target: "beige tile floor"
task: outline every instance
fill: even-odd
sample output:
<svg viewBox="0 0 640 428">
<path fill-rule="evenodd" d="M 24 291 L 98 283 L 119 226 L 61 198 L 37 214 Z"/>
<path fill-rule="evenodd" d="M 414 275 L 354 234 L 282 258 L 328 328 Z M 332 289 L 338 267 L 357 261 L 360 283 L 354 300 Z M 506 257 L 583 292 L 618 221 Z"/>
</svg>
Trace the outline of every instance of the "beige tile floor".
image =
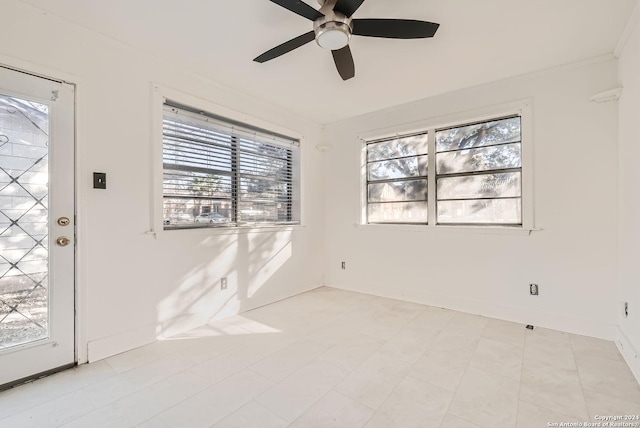
<svg viewBox="0 0 640 428">
<path fill-rule="evenodd" d="M 543 329 L 527 330 L 521 325 L 427 306 L 328 288 L 320 289 L 205 326 L 169 340 L 165 340 L 0 393 L 0 427 L 92 427 L 196 428 L 361 427 L 486 427 L 546 427 L 555 422 L 595 422 L 594 416 L 640 414 L 640 388 L 612 342 Z"/>
</svg>

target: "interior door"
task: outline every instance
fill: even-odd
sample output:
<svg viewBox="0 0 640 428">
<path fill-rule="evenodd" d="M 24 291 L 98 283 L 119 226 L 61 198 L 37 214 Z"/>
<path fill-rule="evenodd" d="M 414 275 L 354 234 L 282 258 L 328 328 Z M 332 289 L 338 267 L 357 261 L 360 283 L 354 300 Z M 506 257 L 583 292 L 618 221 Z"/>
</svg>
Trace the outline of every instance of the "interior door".
<svg viewBox="0 0 640 428">
<path fill-rule="evenodd" d="M 74 268 L 75 250 L 74 229 L 74 86 L 5 68 L 0 66 L 0 389 L 23 379 L 72 365 L 75 361 Z"/>
</svg>

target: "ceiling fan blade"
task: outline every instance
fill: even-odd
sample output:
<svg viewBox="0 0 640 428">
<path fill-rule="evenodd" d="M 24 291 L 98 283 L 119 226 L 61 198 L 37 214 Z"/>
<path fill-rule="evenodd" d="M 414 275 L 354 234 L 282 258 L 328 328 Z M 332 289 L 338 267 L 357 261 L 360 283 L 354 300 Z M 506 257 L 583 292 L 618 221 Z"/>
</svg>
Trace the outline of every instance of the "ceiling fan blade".
<svg viewBox="0 0 640 428">
<path fill-rule="evenodd" d="M 324 16 L 324 15 L 317 10 L 302 1 L 298 0 L 271 0 L 272 2 L 301 16 L 313 21 Z"/>
<path fill-rule="evenodd" d="M 336 4 L 333 10 L 339 12 L 348 17 L 350 17 L 354 14 L 364 1 L 365 0 L 337 0 Z"/>
<path fill-rule="evenodd" d="M 434 36 L 440 24 L 423 21 L 399 19 L 355 19 L 352 21 L 353 27 L 353 34 L 361 36 L 402 39 L 430 38 Z"/>
<path fill-rule="evenodd" d="M 343 80 L 347 80 L 353 78 L 355 75 L 355 67 L 352 55 L 348 45 L 338 50 L 333 50 L 332 53 L 336 67 L 339 73 Z"/>
<path fill-rule="evenodd" d="M 315 39 L 315 34 L 314 30 L 309 32 L 288 41 L 267 51 L 254 59 L 255 62 L 262 63 L 271 60 L 289 52 L 310 42 Z"/>
</svg>

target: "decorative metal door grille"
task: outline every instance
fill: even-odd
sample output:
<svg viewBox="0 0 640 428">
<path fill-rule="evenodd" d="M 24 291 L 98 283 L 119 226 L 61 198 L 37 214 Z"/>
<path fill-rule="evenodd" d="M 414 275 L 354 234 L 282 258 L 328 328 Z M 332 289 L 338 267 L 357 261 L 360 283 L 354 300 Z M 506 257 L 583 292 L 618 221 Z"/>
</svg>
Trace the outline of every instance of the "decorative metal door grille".
<svg viewBox="0 0 640 428">
<path fill-rule="evenodd" d="M 0 350 L 49 337 L 48 240 L 48 170 L 49 110 L 47 105 L 0 94 Z"/>
</svg>

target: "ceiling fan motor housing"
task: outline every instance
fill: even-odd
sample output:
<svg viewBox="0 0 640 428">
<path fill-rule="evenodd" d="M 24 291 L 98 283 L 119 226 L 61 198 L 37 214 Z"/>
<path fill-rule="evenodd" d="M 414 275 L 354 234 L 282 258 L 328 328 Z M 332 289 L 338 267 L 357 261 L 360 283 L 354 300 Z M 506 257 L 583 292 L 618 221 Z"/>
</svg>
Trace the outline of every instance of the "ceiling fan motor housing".
<svg viewBox="0 0 640 428">
<path fill-rule="evenodd" d="M 328 5 L 326 3 L 320 11 L 324 13 L 324 16 L 314 21 L 314 29 L 317 44 L 323 48 L 331 50 L 338 50 L 348 45 L 353 30 L 352 25 L 352 19 L 330 9 L 324 7 Z"/>
</svg>

